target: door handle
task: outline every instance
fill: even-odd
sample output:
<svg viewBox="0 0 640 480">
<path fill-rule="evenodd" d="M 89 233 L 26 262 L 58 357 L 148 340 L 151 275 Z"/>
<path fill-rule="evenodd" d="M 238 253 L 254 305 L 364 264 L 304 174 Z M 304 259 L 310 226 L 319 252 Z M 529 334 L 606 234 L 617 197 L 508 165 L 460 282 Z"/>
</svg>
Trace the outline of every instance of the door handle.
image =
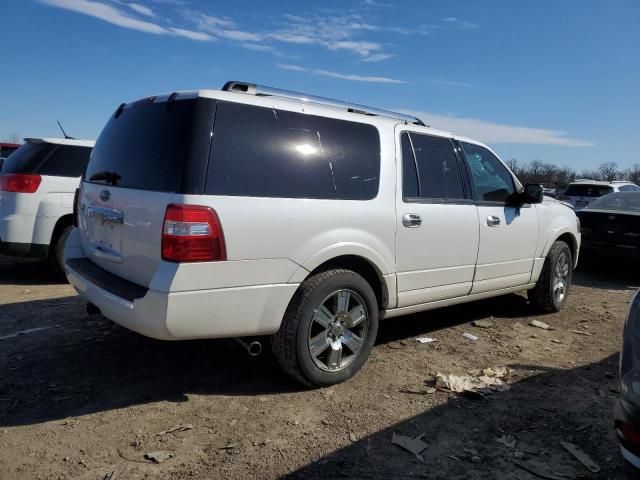
<svg viewBox="0 0 640 480">
<path fill-rule="evenodd" d="M 405 214 L 402 218 L 402 225 L 408 228 L 414 228 L 418 227 L 422 224 L 422 220 L 420 216 L 416 214 Z"/>
<path fill-rule="evenodd" d="M 499 226 L 501 222 L 499 217 L 491 215 L 487 217 L 487 225 L 490 227 L 494 227 Z"/>
</svg>

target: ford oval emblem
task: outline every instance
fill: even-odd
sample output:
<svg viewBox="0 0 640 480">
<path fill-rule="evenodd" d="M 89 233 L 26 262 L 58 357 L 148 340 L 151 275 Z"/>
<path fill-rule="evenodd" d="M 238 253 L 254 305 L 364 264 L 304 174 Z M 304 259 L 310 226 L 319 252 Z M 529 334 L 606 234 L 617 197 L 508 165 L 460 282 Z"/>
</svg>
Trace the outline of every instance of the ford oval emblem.
<svg viewBox="0 0 640 480">
<path fill-rule="evenodd" d="M 107 190 L 102 190 L 100 193 L 100 199 L 105 202 L 109 200 L 110 198 L 110 192 Z"/>
</svg>

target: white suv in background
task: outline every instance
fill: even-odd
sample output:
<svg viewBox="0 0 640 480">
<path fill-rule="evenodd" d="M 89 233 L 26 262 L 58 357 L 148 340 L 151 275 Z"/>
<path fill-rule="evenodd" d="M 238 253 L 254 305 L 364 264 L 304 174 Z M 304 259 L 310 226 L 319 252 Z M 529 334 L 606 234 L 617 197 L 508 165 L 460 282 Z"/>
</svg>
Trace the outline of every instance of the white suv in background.
<svg viewBox="0 0 640 480">
<path fill-rule="evenodd" d="M 633 182 L 625 181 L 615 181 L 609 182 L 584 179 L 579 179 L 569 184 L 563 193 L 559 198 L 559 200 L 568 202 L 573 206 L 576 211 L 586 207 L 592 201 L 606 194 L 617 192 L 635 192 L 640 191 L 640 187 Z"/>
<path fill-rule="evenodd" d="M 541 185 L 523 186 L 488 147 L 475 141 L 425 126 L 420 120 L 401 114 L 244 83 L 230 82 L 221 91 L 201 90 L 152 96 L 118 107 L 97 141 L 81 185 L 77 203 L 78 223 L 67 242 L 65 253 L 68 280 L 83 297 L 108 318 L 143 335 L 166 340 L 270 335 L 273 352 L 286 372 L 309 386 L 331 385 L 353 376 L 364 363 L 374 343 L 380 318 L 388 318 L 526 289 L 533 304 L 547 311 L 556 311 L 564 305 L 581 243 L 575 212 L 555 199 L 543 199 Z"/>
<path fill-rule="evenodd" d="M 60 273 L 64 272 L 63 255 L 64 244 L 72 226 L 72 214 L 74 194 L 78 187 L 81 175 L 89 160 L 91 150 L 95 142 L 86 140 L 48 138 L 27 138 L 25 143 L 5 160 L 0 177 L 0 254 L 30 257 L 49 258 Z"/>
</svg>

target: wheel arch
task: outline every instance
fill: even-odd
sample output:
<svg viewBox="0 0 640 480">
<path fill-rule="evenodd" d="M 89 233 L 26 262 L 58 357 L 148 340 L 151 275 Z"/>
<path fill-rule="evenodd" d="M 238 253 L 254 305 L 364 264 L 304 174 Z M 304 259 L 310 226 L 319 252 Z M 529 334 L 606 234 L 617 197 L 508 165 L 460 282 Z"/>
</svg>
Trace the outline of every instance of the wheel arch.
<svg viewBox="0 0 640 480">
<path fill-rule="evenodd" d="M 577 267 L 579 245 L 577 237 L 568 229 L 562 229 L 555 233 L 545 246 L 542 257 L 546 257 L 553 244 L 557 241 L 562 241 L 566 243 L 569 247 L 571 252 L 573 263 L 573 268 Z"/>
<path fill-rule="evenodd" d="M 49 245 L 49 257 L 55 252 L 55 245 L 58 239 L 64 230 L 64 229 L 73 225 L 73 218 L 72 214 L 68 214 L 60 217 L 57 221 L 54 227 L 51 237 Z"/>
<path fill-rule="evenodd" d="M 290 281 L 301 282 L 315 274 L 329 270 L 341 268 L 350 270 L 362 276 L 371 286 L 374 291 L 380 309 L 390 308 L 395 305 L 395 280 L 393 275 L 385 274 L 383 269 L 386 266 L 381 266 L 369 256 L 363 255 L 363 252 L 354 253 L 343 249 L 333 251 L 333 255 L 318 255 L 312 262 L 306 262 L 305 266 L 297 270 Z"/>
</svg>

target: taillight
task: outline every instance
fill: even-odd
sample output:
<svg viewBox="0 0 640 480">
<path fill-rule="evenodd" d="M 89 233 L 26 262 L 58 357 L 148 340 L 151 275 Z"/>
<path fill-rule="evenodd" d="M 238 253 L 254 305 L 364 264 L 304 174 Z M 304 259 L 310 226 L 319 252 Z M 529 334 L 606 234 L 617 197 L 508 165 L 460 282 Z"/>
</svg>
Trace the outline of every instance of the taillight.
<svg viewBox="0 0 640 480">
<path fill-rule="evenodd" d="M 640 432 L 638 428 L 634 425 L 621 421 L 615 421 L 615 427 L 625 440 L 632 446 L 636 448 L 640 447 Z"/>
<path fill-rule="evenodd" d="M 167 207 L 164 219 L 162 239 L 162 256 L 163 260 L 174 262 L 194 262 L 226 260 L 226 250 L 223 232 L 219 219 L 215 211 L 209 207 L 203 206 L 169 204 Z"/>
<path fill-rule="evenodd" d="M 79 204 L 80 198 L 80 190 L 81 189 L 77 188 L 75 190 L 73 204 L 73 213 L 72 218 L 74 228 L 79 226 L 78 219 Z"/>
<path fill-rule="evenodd" d="M 0 191 L 20 193 L 32 193 L 36 192 L 41 182 L 41 176 L 33 174 L 4 174 L 0 176 Z"/>
</svg>

